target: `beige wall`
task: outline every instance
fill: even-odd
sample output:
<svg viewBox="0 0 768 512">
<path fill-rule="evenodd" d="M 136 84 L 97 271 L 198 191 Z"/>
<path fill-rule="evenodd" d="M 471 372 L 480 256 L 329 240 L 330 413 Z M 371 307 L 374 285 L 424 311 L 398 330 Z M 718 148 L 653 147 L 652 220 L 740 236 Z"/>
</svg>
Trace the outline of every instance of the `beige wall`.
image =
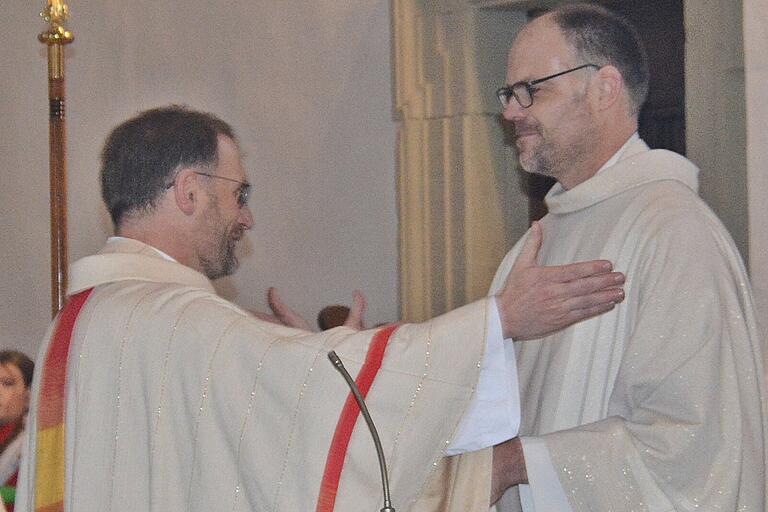
<svg viewBox="0 0 768 512">
<path fill-rule="evenodd" d="M 352 288 L 364 288 L 369 298 L 371 323 L 397 319 L 397 232 L 394 166 L 394 128 L 391 105 L 389 1 L 383 0 L 317 1 L 157 1 L 153 0 L 84 2 L 71 0 L 72 17 L 68 25 L 76 39 L 67 56 L 69 151 L 70 256 L 72 260 L 98 250 L 110 229 L 97 189 L 98 150 L 109 128 L 141 109 L 172 102 L 184 103 L 219 114 L 237 129 L 253 186 L 252 207 L 256 223 L 245 244 L 240 272 L 218 284 L 224 294 L 244 306 L 263 308 L 266 286 L 279 285 L 285 298 L 311 319 L 324 304 L 348 301 Z M 44 27 L 37 14 L 45 2 L 4 1 L 0 27 L 0 277 L 0 347 L 15 347 L 34 352 L 49 320 L 47 101 L 44 48 L 35 38 Z"/>
<path fill-rule="evenodd" d="M 746 77 L 747 149 L 747 160 L 749 196 L 749 226 L 750 272 L 758 306 L 758 313 L 765 334 L 768 327 L 768 202 L 765 197 L 768 190 L 768 131 L 765 126 L 768 119 L 768 38 L 768 0 L 744 0 L 744 41 Z"/>
<path fill-rule="evenodd" d="M 700 195 L 715 211 L 728 229 L 745 260 L 750 259 L 747 193 L 748 186 L 746 154 L 746 106 L 744 96 L 744 54 L 741 0 L 684 1 L 686 40 L 685 67 L 686 93 L 686 136 L 687 156 L 700 167 Z"/>
<path fill-rule="evenodd" d="M 395 0 L 393 4 L 394 36 L 395 109 L 398 122 L 398 181 L 400 196 L 400 254 L 401 312 L 407 321 L 421 321 L 485 296 L 499 263 L 512 245 L 527 230 L 528 204 L 516 172 L 517 158 L 505 143 L 494 89 L 504 82 L 506 54 L 516 31 L 525 21 L 524 12 L 476 9 L 459 1 L 423 0 Z"/>
</svg>

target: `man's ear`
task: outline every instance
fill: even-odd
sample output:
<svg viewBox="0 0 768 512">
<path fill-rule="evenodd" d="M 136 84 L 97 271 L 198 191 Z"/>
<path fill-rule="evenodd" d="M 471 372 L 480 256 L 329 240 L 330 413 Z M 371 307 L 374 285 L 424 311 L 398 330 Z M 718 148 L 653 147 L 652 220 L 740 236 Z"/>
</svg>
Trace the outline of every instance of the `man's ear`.
<svg viewBox="0 0 768 512">
<path fill-rule="evenodd" d="M 602 110 L 610 108 L 620 99 L 625 88 L 623 78 L 621 74 L 617 68 L 611 65 L 606 65 L 599 69 L 594 76 L 595 84 L 595 93 L 594 98 L 597 109 Z"/>
<path fill-rule="evenodd" d="M 182 212 L 186 215 L 192 215 L 194 212 L 200 200 L 200 184 L 194 171 L 189 168 L 182 168 L 177 172 L 173 187 L 175 203 Z"/>
</svg>

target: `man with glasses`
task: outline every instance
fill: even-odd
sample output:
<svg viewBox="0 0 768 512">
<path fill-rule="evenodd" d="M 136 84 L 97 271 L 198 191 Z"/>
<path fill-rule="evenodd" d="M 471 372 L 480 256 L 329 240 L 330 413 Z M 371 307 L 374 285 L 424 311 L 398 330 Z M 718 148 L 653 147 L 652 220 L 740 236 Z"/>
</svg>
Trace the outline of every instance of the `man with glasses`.
<svg viewBox="0 0 768 512">
<path fill-rule="evenodd" d="M 558 8 L 530 22 L 519 33 L 508 55 L 507 85 L 497 90 L 505 120 L 513 124 L 520 165 L 526 171 L 553 177 L 558 181 L 545 199 L 550 213 L 539 223 L 546 237 L 538 261 L 545 266 L 592 258 L 609 258 L 627 277 L 627 301 L 610 312 L 534 341 L 516 343 L 522 418 L 520 437 L 496 447 L 494 467 L 509 476 L 504 486 L 522 484 L 503 497 L 499 509 L 543 512 L 596 511 L 766 510 L 766 426 L 761 339 L 757 332 L 750 289 L 741 259 L 727 231 L 696 194 L 698 169 L 683 157 L 667 151 L 651 151 L 638 136 L 638 114 L 648 91 L 649 74 L 644 52 L 634 29 L 623 19 L 600 7 L 581 4 Z M 496 292 L 520 255 L 525 236 L 503 260 L 491 289 Z"/>
<path fill-rule="evenodd" d="M 492 445 L 516 434 L 516 402 L 505 395 L 485 401 L 474 398 L 478 381 L 506 384 L 507 375 L 488 372 L 489 353 L 504 359 L 504 337 L 531 338 L 613 308 L 622 298 L 623 275 L 611 272 L 609 261 L 596 261 L 550 268 L 535 264 L 539 240 L 533 240 L 502 293 L 422 324 L 360 332 L 346 328 L 315 334 L 261 321 L 215 294 L 210 280 L 232 273 L 238 265 L 234 246 L 254 223 L 247 201 L 250 186 L 231 127 L 215 116 L 176 106 L 146 111 L 116 127 L 102 151 L 101 191 L 117 233 L 100 253 L 77 261 L 71 268 L 68 304 L 52 325 L 49 339 L 40 352 L 28 427 L 32 434 L 19 483 L 17 510 L 146 511 L 279 510 L 283 511 L 378 510 L 382 494 L 373 444 L 344 383 L 325 355 L 334 349 L 366 390 L 388 460 L 393 504 L 400 510 L 462 511 L 488 509 L 492 474 Z M 467 423 L 497 429 L 496 437 L 465 436 Z"/>
</svg>

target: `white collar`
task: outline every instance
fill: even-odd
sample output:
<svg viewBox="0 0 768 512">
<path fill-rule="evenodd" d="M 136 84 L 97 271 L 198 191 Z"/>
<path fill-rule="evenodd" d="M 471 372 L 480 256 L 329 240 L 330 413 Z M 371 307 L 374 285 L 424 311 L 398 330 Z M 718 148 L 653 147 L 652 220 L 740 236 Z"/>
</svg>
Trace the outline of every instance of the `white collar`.
<svg viewBox="0 0 768 512">
<path fill-rule="evenodd" d="M 151 245 L 142 242 L 146 247 L 155 251 L 164 259 L 169 261 L 178 262 L 174 258 L 162 251 Z M 136 240 L 127 237 L 119 236 L 109 236 L 105 245 L 109 246 L 118 242 L 129 240 Z"/>
<path fill-rule="evenodd" d="M 619 152 L 620 157 L 613 165 L 605 167 L 604 171 L 568 190 L 564 189 L 560 183 L 556 183 L 544 199 L 551 214 L 567 214 L 589 207 L 632 188 L 656 181 L 679 181 L 695 193 L 698 188 L 698 168 L 683 156 L 666 150 L 650 150 L 641 139 L 637 138 Z"/>
<path fill-rule="evenodd" d="M 174 261 L 160 251 L 137 240 L 123 237 L 111 237 L 107 244 L 100 253 L 82 258 L 71 265 L 68 295 L 104 284 L 121 281 L 138 281 L 162 283 L 172 283 L 206 290 L 215 294 L 213 286 L 203 274 L 191 268 Z"/>
<path fill-rule="evenodd" d="M 638 133 L 636 130 L 630 137 L 619 149 L 596 173 L 597 174 L 614 165 L 623 157 L 629 147 L 635 142 L 641 140 Z"/>
</svg>

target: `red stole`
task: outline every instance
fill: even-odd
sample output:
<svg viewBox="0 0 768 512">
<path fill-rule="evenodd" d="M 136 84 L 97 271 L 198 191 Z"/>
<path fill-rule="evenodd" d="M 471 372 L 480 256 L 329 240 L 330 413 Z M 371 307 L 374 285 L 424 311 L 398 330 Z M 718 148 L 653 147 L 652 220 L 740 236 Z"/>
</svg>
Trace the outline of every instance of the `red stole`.
<svg viewBox="0 0 768 512">
<path fill-rule="evenodd" d="M 360 414 L 359 408 L 351 392 L 350 392 L 340 415 L 327 458 L 316 509 L 316 512 L 333 512 L 341 475 L 348 447 L 353 429 Z M 370 344 L 365 361 L 355 381 L 363 398 L 365 398 L 382 364 L 385 350 L 391 335 L 399 325 L 391 325 L 381 330 L 375 334 Z"/>
</svg>

